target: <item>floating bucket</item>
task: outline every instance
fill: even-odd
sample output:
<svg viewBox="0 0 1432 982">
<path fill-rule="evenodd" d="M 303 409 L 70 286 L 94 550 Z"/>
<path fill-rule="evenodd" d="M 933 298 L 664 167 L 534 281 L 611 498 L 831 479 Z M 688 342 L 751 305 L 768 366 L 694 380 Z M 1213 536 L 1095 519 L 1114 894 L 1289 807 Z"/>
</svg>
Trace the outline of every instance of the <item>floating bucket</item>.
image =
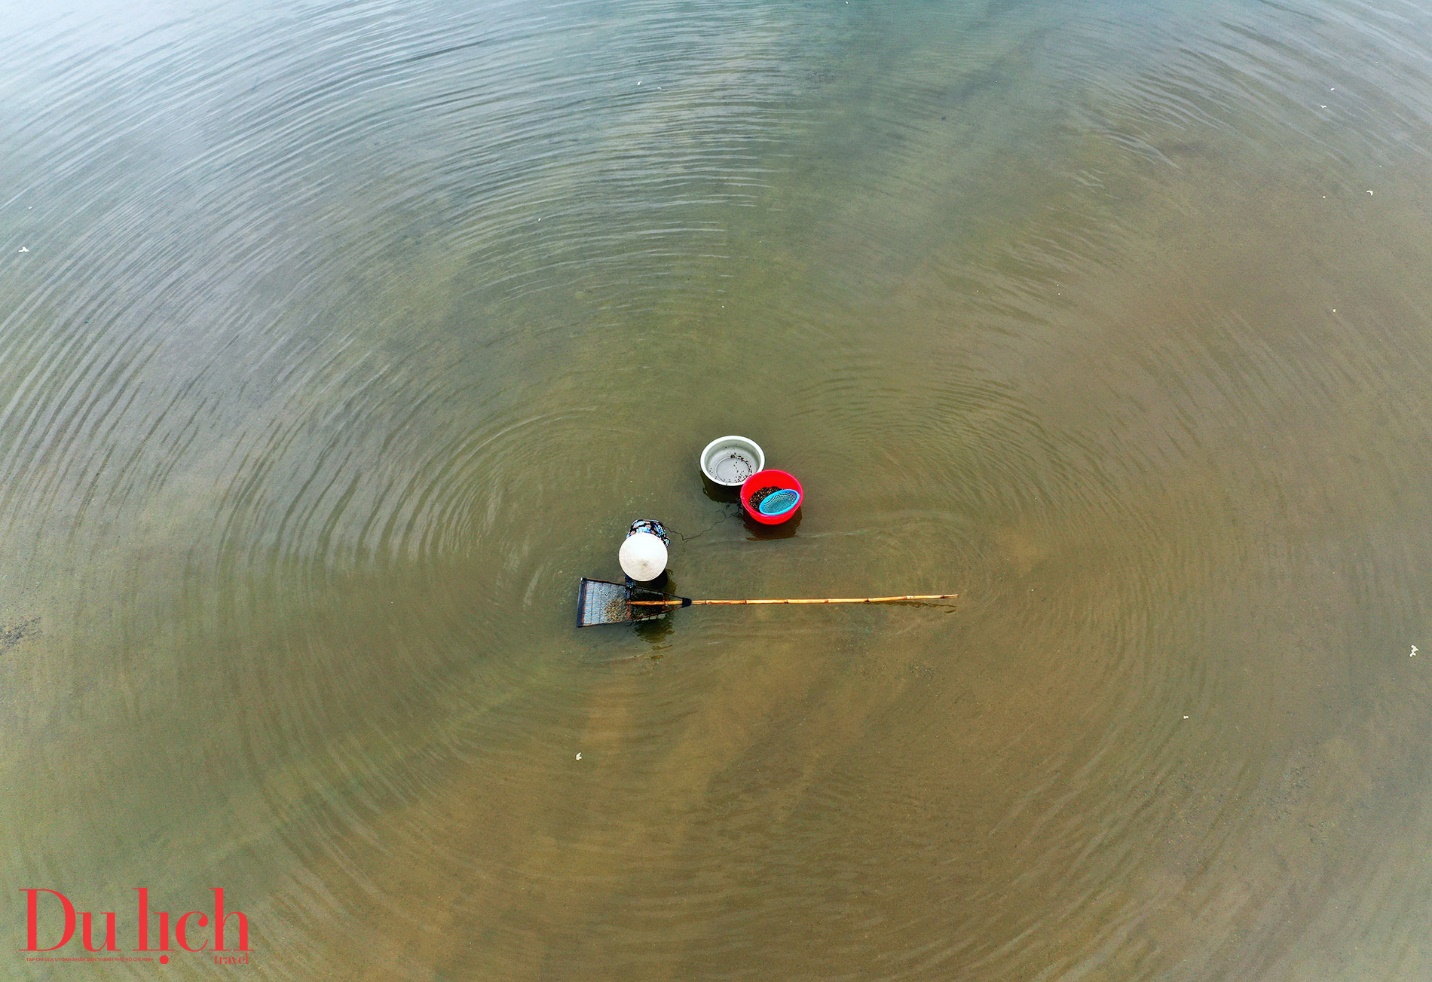
<svg viewBox="0 0 1432 982">
<path fill-rule="evenodd" d="M 784 471 L 771 469 L 757 471 L 742 484 L 740 498 L 743 510 L 753 521 L 765 525 L 777 525 L 788 521 L 796 515 L 804 501 L 802 485 L 794 476 Z M 775 514 L 768 513 L 761 508 L 770 499 Z M 796 494 L 795 502 L 791 503 L 785 491 L 792 491 Z"/>
<path fill-rule="evenodd" d="M 747 479 L 764 468 L 764 454 L 760 447 L 753 441 L 741 436 L 729 435 L 711 441 L 701 453 L 700 462 L 703 475 L 715 484 L 732 488 L 741 487 Z"/>
</svg>

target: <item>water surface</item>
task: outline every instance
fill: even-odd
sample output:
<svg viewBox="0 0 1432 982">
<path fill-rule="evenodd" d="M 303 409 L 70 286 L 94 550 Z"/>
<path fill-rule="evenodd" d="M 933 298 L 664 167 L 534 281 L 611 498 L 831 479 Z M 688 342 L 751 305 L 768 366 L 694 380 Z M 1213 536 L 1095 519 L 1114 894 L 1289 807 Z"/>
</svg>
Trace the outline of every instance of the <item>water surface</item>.
<svg viewBox="0 0 1432 982">
<path fill-rule="evenodd" d="M 62 889 L 83 909 L 125 909 L 136 884 L 186 910 L 220 885 L 254 922 L 253 974 L 263 978 L 1423 979 L 1431 975 L 1432 831 L 1432 491 L 1426 467 L 1432 409 L 1432 14 L 1406 2 L 782 3 L 86 3 L 65 10 L 6 8 L 0 50 L 0 777 L 7 935 L 23 948 L 23 887 Z M 643 630 L 572 628 L 576 578 L 612 575 L 626 525 L 648 515 L 671 525 L 676 587 L 703 598 L 961 592 L 955 609 L 695 609 Z M 700 485 L 696 452 L 725 432 L 749 434 L 808 490 L 794 535 L 761 539 Z M 29 964 L 12 957 L 16 977 L 75 977 L 86 966 Z M 165 970 L 187 978 L 216 970 L 200 956 L 176 956 Z"/>
</svg>

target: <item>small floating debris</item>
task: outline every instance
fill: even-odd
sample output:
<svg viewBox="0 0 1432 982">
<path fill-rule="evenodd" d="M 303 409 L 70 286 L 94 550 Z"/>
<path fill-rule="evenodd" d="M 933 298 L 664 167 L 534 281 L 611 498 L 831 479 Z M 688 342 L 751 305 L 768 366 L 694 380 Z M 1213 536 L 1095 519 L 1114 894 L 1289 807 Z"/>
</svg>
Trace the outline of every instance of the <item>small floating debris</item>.
<svg viewBox="0 0 1432 982">
<path fill-rule="evenodd" d="M 39 634 L 38 625 L 40 621 L 39 617 L 31 617 L 10 625 L 0 626 L 0 654 L 4 653 L 28 638 Z"/>
</svg>

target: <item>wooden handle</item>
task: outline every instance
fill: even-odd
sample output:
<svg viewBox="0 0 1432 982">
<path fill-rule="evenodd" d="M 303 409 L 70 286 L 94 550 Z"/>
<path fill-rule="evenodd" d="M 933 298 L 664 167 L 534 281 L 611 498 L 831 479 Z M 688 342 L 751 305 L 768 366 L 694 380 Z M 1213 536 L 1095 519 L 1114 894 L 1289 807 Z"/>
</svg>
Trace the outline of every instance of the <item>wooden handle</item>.
<svg viewBox="0 0 1432 982">
<path fill-rule="evenodd" d="M 834 604 L 877 603 L 911 601 L 926 601 L 958 598 L 959 594 L 946 594 L 944 595 L 915 595 L 861 598 L 785 599 L 708 600 L 693 600 L 692 605 L 745 605 L 768 604 Z"/>
<path fill-rule="evenodd" d="M 812 604 L 841 604 L 927 601 L 958 598 L 959 594 L 945 594 L 941 595 L 914 595 L 860 598 L 832 598 L 810 599 L 802 598 L 780 599 L 725 599 L 691 600 L 689 605 L 731 605 Z M 684 605 L 683 599 L 678 598 L 667 600 L 629 600 L 630 605 L 655 606 L 659 605 L 672 606 Z"/>
</svg>

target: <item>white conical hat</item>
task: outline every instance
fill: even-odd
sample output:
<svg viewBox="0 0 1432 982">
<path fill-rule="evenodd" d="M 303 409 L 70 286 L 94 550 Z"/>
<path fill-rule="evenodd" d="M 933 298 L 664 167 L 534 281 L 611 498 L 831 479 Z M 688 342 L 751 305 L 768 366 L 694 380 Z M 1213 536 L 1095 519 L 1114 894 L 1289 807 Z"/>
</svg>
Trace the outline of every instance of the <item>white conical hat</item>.
<svg viewBox="0 0 1432 982">
<path fill-rule="evenodd" d="M 666 568 L 668 553 L 665 543 L 656 535 L 649 532 L 636 532 L 626 538 L 619 551 L 619 562 L 626 575 L 637 581 L 647 581 L 657 578 Z"/>
</svg>

